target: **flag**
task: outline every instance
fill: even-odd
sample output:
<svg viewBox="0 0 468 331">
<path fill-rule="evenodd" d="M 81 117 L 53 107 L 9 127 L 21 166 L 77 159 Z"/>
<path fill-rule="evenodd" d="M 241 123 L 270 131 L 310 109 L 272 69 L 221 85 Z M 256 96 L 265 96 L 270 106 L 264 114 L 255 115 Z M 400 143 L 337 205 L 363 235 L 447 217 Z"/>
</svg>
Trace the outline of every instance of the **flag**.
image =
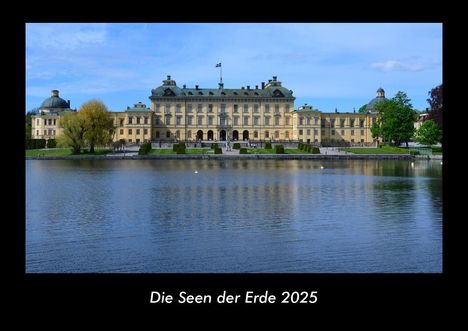
<svg viewBox="0 0 468 331">
<path fill-rule="evenodd" d="M 221 67 L 221 63 L 217 63 L 219 64 L 216 64 L 216 67 Z"/>
</svg>

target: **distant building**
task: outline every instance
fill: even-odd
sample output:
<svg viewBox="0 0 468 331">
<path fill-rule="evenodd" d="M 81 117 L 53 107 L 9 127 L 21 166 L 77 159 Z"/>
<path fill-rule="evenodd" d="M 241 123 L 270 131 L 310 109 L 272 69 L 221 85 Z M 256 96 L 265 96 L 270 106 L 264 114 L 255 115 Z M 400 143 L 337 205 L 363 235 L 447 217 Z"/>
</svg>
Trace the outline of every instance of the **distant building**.
<svg viewBox="0 0 468 331">
<path fill-rule="evenodd" d="M 426 112 L 422 113 L 419 113 L 418 116 L 417 120 L 415 121 L 414 126 L 415 129 L 419 129 L 419 128 L 429 117 L 428 109 L 426 107 Z"/>
<path fill-rule="evenodd" d="M 115 128 L 114 141 L 122 139 L 130 143 L 138 143 L 149 140 L 154 141 L 182 141 L 247 140 L 252 142 L 265 141 L 279 142 L 284 141 L 300 141 L 328 146 L 351 145 L 370 145 L 376 143 L 369 130 L 377 117 L 374 107 L 376 103 L 385 100 L 385 92 L 381 87 L 377 91 L 377 96 L 367 104 L 366 113 L 344 112 L 325 113 L 306 104 L 295 109 L 293 91 L 288 89 L 274 76 L 266 83 L 252 87 L 248 85 L 237 89 L 226 89 L 221 82 L 217 88 L 201 88 L 198 84 L 193 88 L 177 86 L 176 81 L 167 76 L 160 86 L 152 90 L 149 98 L 151 103 L 149 108 L 141 102 L 120 112 L 111 112 Z M 32 137 L 50 139 L 60 134 L 60 116 L 68 111 L 76 111 L 70 108 L 70 102 L 60 98 L 57 90 L 52 90 L 52 96 L 43 102 L 37 115 L 33 117 Z"/>
</svg>

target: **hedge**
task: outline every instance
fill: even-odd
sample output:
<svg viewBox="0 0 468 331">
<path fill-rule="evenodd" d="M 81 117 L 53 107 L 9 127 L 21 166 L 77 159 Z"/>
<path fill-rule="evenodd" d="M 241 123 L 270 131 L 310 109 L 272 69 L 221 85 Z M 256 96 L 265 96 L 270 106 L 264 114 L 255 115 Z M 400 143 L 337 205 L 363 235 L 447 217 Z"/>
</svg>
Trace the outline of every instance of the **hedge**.
<svg viewBox="0 0 468 331">
<path fill-rule="evenodd" d="M 214 154 L 222 154 L 222 149 L 220 148 L 214 148 Z"/>
<path fill-rule="evenodd" d="M 275 145 L 275 153 L 278 154 L 283 154 L 285 153 L 284 148 L 284 146 L 282 145 Z"/>
<path fill-rule="evenodd" d="M 272 147 L 271 142 L 266 142 L 265 145 L 265 149 L 272 149 Z"/>
<path fill-rule="evenodd" d="M 239 154 L 248 154 L 247 149 L 245 148 L 240 148 L 239 150 Z"/>
<path fill-rule="evenodd" d="M 312 146 L 312 149 L 311 153 L 314 154 L 320 154 L 320 150 L 319 148 L 314 146 L 313 148 Z"/>
<path fill-rule="evenodd" d="M 211 145 L 211 149 L 215 149 L 218 148 L 218 144 L 216 143 L 212 143 Z"/>
<path fill-rule="evenodd" d="M 28 149 L 41 149 L 46 147 L 46 140 L 44 139 L 26 139 L 25 144 L 25 148 Z"/>
<path fill-rule="evenodd" d="M 141 144 L 138 153 L 138 155 L 144 155 L 148 154 L 151 150 L 152 147 L 151 142 L 145 142 Z"/>
<path fill-rule="evenodd" d="M 240 144 L 241 143 L 234 143 L 233 145 L 233 149 L 239 149 L 240 150 L 241 149 Z"/>
<path fill-rule="evenodd" d="M 47 141 L 47 148 L 54 148 L 58 145 L 57 144 L 55 139 L 50 139 L 48 140 Z"/>
</svg>

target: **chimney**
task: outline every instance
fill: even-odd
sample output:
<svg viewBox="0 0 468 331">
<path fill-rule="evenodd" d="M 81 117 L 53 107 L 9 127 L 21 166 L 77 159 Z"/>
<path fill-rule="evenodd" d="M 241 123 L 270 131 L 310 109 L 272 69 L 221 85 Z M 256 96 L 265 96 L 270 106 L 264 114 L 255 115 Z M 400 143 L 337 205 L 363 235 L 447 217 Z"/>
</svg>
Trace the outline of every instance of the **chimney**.
<svg viewBox="0 0 468 331">
<path fill-rule="evenodd" d="M 167 80 L 171 80 L 171 75 L 167 75 Z"/>
<path fill-rule="evenodd" d="M 248 84 L 247 86 L 247 90 L 250 90 L 250 86 Z"/>
<path fill-rule="evenodd" d="M 272 80 L 270 79 L 268 81 L 270 84 Z"/>
<path fill-rule="evenodd" d="M 265 82 L 261 82 L 261 87 L 263 90 L 265 86 Z"/>
<path fill-rule="evenodd" d="M 277 81 L 277 76 L 273 76 L 273 81 Z"/>
<path fill-rule="evenodd" d="M 186 84 L 184 84 L 183 87 L 183 89 L 186 89 Z"/>
<path fill-rule="evenodd" d="M 219 89 L 223 89 L 224 87 L 224 83 L 218 83 L 219 85 Z"/>
<path fill-rule="evenodd" d="M 52 90 L 51 93 L 52 97 L 59 97 L 59 91 L 57 90 Z"/>
<path fill-rule="evenodd" d="M 255 89 L 258 89 L 258 85 L 255 85 Z"/>
<path fill-rule="evenodd" d="M 200 89 L 199 88 L 199 85 L 195 85 L 196 90 Z"/>
</svg>

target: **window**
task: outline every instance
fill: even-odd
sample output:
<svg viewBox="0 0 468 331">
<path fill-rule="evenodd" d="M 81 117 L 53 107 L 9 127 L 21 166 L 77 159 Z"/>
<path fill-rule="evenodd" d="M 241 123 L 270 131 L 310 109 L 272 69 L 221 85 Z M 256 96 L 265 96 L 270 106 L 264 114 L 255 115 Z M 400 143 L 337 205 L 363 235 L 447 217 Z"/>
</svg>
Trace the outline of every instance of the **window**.
<svg viewBox="0 0 468 331">
<path fill-rule="evenodd" d="M 213 104 L 209 104 L 208 107 L 208 112 L 211 113 L 213 112 Z"/>
<path fill-rule="evenodd" d="M 180 125 L 181 123 L 182 116 L 177 116 L 176 119 L 176 125 Z"/>
<path fill-rule="evenodd" d="M 197 113 L 201 113 L 203 109 L 203 105 L 202 104 L 198 104 L 197 107 Z"/>
<path fill-rule="evenodd" d="M 180 138 L 180 132 L 178 129 L 176 132 L 176 138 Z"/>
<path fill-rule="evenodd" d="M 136 139 L 136 142 L 137 144 L 140 143 L 140 139 Z"/>
<path fill-rule="evenodd" d="M 120 119 L 120 126 L 124 126 L 124 119 Z"/>
<path fill-rule="evenodd" d="M 120 135 L 123 135 L 124 134 L 124 130 L 122 129 L 120 129 Z"/>
<path fill-rule="evenodd" d="M 158 131 L 155 132 L 155 136 L 158 140 L 160 137 L 160 132 Z"/>
<path fill-rule="evenodd" d="M 290 110 L 290 106 L 291 105 L 287 104 L 285 106 L 285 112 L 289 112 Z"/>
<path fill-rule="evenodd" d="M 176 104 L 176 113 L 181 113 L 181 105 L 180 104 Z"/>
<path fill-rule="evenodd" d="M 303 131 L 301 128 L 299 131 L 299 135 L 303 135 Z"/>
<path fill-rule="evenodd" d="M 354 139 L 351 139 L 351 142 L 354 143 Z"/>
<path fill-rule="evenodd" d="M 148 134 L 148 129 L 145 128 L 143 132 L 145 136 L 146 135 Z"/>
<path fill-rule="evenodd" d="M 236 113 L 238 112 L 238 106 L 239 105 L 235 104 L 233 106 L 233 112 Z"/>
<path fill-rule="evenodd" d="M 331 127 L 334 128 L 335 126 L 335 119 L 331 119 Z"/>
<path fill-rule="evenodd" d="M 128 119 L 128 124 L 132 124 L 133 120 L 132 116 L 131 118 L 130 116 Z"/>
<path fill-rule="evenodd" d="M 192 134 L 191 130 L 188 130 L 187 133 L 187 138 L 190 139 L 192 138 Z"/>
<path fill-rule="evenodd" d="M 132 129 L 128 129 L 128 134 L 131 135 L 132 133 Z"/>
<path fill-rule="evenodd" d="M 269 107 L 270 109 L 269 105 L 270 106 L 269 104 L 265 104 L 264 108 L 264 112 L 267 113 L 269 113 Z"/>
<path fill-rule="evenodd" d="M 140 129 L 136 129 L 136 135 L 140 135 Z"/>
<path fill-rule="evenodd" d="M 310 125 L 311 123 L 311 118 L 309 117 L 307 117 L 306 120 L 307 125 Z"/>
<path fill-rule="evenodd" d="M 303 125 L 303 121 L 304 119 L 305 118 L 301 117 L 299 119 L 299 125 Z"/>
<path fill-rule="evenodd" d="M 265 131 L 264 134 L 265 138 L 269 138 L 269 131 Z"/>
<path fill-rule="evenodd" d="M 331 135 L 335 135 L 335 130 L 331 130 Z"/>
<path fill-rule="evenodd" d="M 148 124 L 148 117 L 144 117 L 144 124 Z"/>
<path fill-rule="evenodd" d="M 170 111 L 171 105 L 169 104 L 165 104 L 165 112 L 166 114 L 170 113 Z"/>
<path fill-rule="evenodd" d="M 259 118 L 260 117 L 256 116 L 254 118 L 254 125 L 259 125 Z"/>
<path fill-rule="evenodd" d="M 209 116 L 208 119 L 208 125 L 213 125 L 213 116 Z"/>
<path fill-rule="evenodd" d="M 140 124 L 140 117 L 136 117 L 136 124 Z"/>
<path fill-rule="evenodd" d="M 289 139 L 289 131 L 285 131 L 285 138 L 288 139 Z"/>
<path fill-rule="evenodd" d="M 192 104 L 187 104 L 187 111 L 188 113 L 192 113 Z"/>
<path fill-rule="evenodd" d="M 197 124 L 200 125 L 202 125 L 203 121 L 203 116 L 198 116 L 197 120 Z"/>
<path fill-rule="evenodd" d="M 275 125 L 280 125 L 280 118 L 281 117 L 277 116 L 275 118 Z"/>
<path fill-rule="evenodd" d="M 47 135 L 47 130 L 44 130 L 44 135 Z"/>
<path fill-rule="evenodd" d="M 345 125 L 345 120 L 344 119 L 340 119 L 340 126 L 342 129 Z"/>
<path fill-rule="evenodd" d="M 360 130 L 360 134 L 363 135 L 364 135 L 364 130 Z"/>
<path fill-rule="evenodd" d="M 345 130 L 341 130 L 341 135 L 344 136 L 345 134 Z"/>
<path fill-rule="evenodd" d="M 189 116 L 187 117 L 188 125 L 192 125 L 193 121 L 193 116 Z"/>
<path fill-rule="evenodd" d="M 361 119 L 359 122 L 360 123 L 360 127 L 363 128 L 364 126 L 364 120 Z"/>
<path fill-rule="evenodd" d="M 353 127 L 354 127 L 355 120 L 353 119 L 351 119 L 350 122 L 350 126 Z"/>
<path fill-rule="evenodd" d="M 248 113 L 248 104 L 244 104 L 243 107 L 243 111 L 244 113 Z"/>
<path fill-rule="evenodd" d="M 39 136 L 39 130 L 36 130 L 36 136 Z"/>
<path fill-rule="evenodd" d="M 321 127 L 324 128 L 326 127 L 326 121 L 327 120 L 323 119 L 321 121 Z"/>
<path fill-rule="evenodd" d="M 225 126 L 226 124 L 226 118 L 225 117 L 221 117 L 220 120 L 220 124 L 221 126 Z"/>
<path fill-rule="evenodd" d="M 133 142 L 132 141 L 131 137 L 130 139 L 128 139 L 129 142 Z"/>
<path fill-rule="evenodd" d="M 324 135 L 325 135 L 325 130 L 321 130 L 321 134 Z"/>
<path fill-rule="evenodd" d="M 279 104 L 275 104 L 275 113 L 279 113 Z"/>
<path fill-rule="evenodd" d="M 285 118 L 285 124 L 288 125 L 290 124 L 290 117 L 288 116 L 286 117 Z"/>
<path fill-rule="evenodd" d="M 265 117 L 264 120 L 265 125 L 270 125 L 270 118 L 269 117 Z"/>
<path fill-rule="evenodd" d="M 274 136 L 275 134 L 275 139 L 279 139 L 279 131 L 275 131 Z"/>
<path fill-rule="evenodd" d="M 233 116 L 234 125 L 238 125 L 238 122 L 239 118 L 240 117 L 236 116 L 234 118 Z"/>
<path fill-rule="evenodd" d="M 317 136 L 318 134 L 318 130 L 316 129 L 314 129 L 314 135 Z"/>
<path fill-rule="evenodd" d="M 361 139 L 361 143 L 364 143 L 364 139 Z"/>
<path fill-rule="evenodd" d="M 311 131 L 310 129 L 307 129 L 306 134 L 309 135 L 310 135 Z"/>
<path fill-rule="evenodd" d="M 170 131 L 167 131 L 166 134 L 166 138 L 170 138 Z"/>
<path fill-rule="evenodd" d="M 243 120 L 243 124 L 246 125 L 248 125 L 249 121 L 249 117 L 248 116 L 244 116 Z"/>
<path fill-rule="evenodd" d="M 226 104 L 221 104 L 220 107 L 220 111 L 221 113 L 225 113 L 226 111 Z"/>
<path fill-rule="evenodd" d="M 259 105 L 258 104 L 254 104 L 253 108 L 254 106 L 254 111 L 253 109 L 254 113 L 258 113 L 259 111 Z"/>
<path fill-rule="evenodd" d="M 156 116 L 156 125 L 160 125 L 161 123 L 159 115 L 157 118 Z"/>
<path fill-rule="evenodd" d="M 170 118 L 171 120 L 170 116 L 166 116 L 165 120 L 165 124 L 168 125 L 170 125 Z"/>
<path fill-rule="evenodd" d="M 258 138 L 258 131 L 254 131 L 254 138 Z"/>
<path fill-rule="evenodd" d="M 155 104 L 155 112 L 160 112 L 160 104 Z"/>
<path fill-rule="evenodd" d="M 53 119 L 53 124 L 55 127 L 56 123 L 56 119 Z"/>
<path fill-rule="evenodd" d="M 318 123 L 318 117 L 314 117 L 314 124 L 317 125 Z"/>
<path fill-rule="evenodd" d="M 36 121 L 36 125 L 39 126 L 40 124 L 40 119 L 37 119 Z"/>
<path fill-rule="evenodd" d="M 351 134 L 353 137 L 354 133 L 354 130 L 351 130 Z"/>
<path fill-rule="evenodd" d="M 52 119 L 48 119 L 48 125 L 52 125 Z"/>
</svg>

